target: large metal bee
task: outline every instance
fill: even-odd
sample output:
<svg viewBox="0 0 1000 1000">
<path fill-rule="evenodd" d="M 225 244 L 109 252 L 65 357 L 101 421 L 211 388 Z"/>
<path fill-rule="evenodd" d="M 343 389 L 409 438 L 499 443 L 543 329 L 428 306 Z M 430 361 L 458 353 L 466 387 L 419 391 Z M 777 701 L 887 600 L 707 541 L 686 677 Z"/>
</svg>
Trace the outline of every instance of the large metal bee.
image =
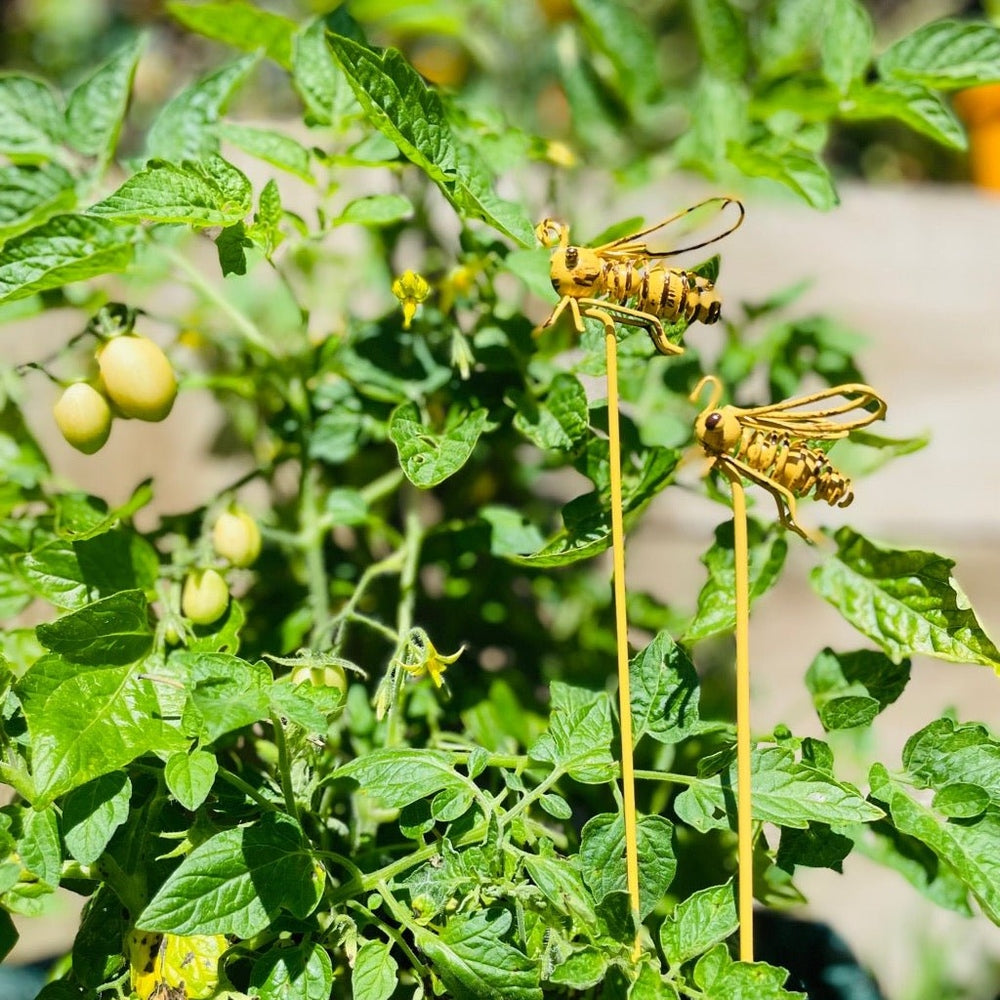
<svg viewBox="0 0 1000 1000">
<path fill-rule="evenodd" d="M 545 219 L 535 227 L 536 236 L 542 245 L 554 248 L 550 260 L 551 283 L 561 299 L 542 327 L 552 325 L 565 309 L 569 307 L 577 332 L 583 332 L 581 309 L 600 308 L 622 324 L 646 329 L 657 351 L 665 355 L 680 355 L 684 350 L 667 338 L 660 320 L 715 323 L 721 316 L 721 301 L 711 280 L 692 271 L 664 267 L 660 260 L 715 243 L 736 230 L 742 223 L 746 211 L 739 200 L 714 196 L 647 228 L 597 247 L 582 247 L 569 244 L 569 226 L 552 219 Z M 677 249 L 653 252 L 642 239 L 702 207 L 716 203 L 724 210 L 730 203 L 737 207 L 740 216 L 726 231 L 705 241 Z"/>
<path fill-rule="evenodd" d="M 867 385 L 850 383 L 766 406 L 750 408 L 719 406 L 723 388 L 714 376 L 705 376 L 689 397 L 696 403 L 706 385 L 713 387 L 709 401 L 695 421 L 695 435 L 714 465 L 722 465 L 769 491 L 776 501 L 780 523 L 809 541 L 808 535 L 796 522 L 796 498 L 812 497 L 840 507 L 846 507 L 855 499 L 850 480 L 835 468 L 824 451 L 808 442 L 836 440 L 885 416 L 887 404 Z M 840 402 L 817 409 L 814 404 L 842 397 Z M 856 414 L 848 419 L 834 419 Z"/>
</svg>

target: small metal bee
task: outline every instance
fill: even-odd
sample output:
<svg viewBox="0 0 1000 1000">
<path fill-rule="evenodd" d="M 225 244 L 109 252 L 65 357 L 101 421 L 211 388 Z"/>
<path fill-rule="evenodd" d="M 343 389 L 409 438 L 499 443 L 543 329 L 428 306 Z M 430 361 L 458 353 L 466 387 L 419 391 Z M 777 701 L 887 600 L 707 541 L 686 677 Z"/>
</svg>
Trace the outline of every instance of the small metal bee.
<svg viewBox="0 0 1000 1000">
<path fill-rule="evenodd" d="M 731 405 L 719 407 L 723 388 L 714 376 L 705 376 L 689 397 L 695 403 L 708 383 L 713 388 L 708 405 L 699 415 L 695 424 L 695 435 L 714 465 L 722 465 L 768 490 L 776 501 L 780 523 L 809 541 L 808 535 L 796 522 L 796 498 L 812 496 L 833 506 L 847 507 L 854 499 L 850 480 L 835 468 L 824 451 L 807 442 L 844 438 L 851 432 L 884 417 L 887 404 L 867 385 L 851 383 L 770 405 L 743 409 Z M 809 408 L 813 404 L 843 396 L 840 402 L 827 407 Z M 855 412 L 852 419 L 832 419 Z"/>
<path fill-rule="evenodd" d="M 664 267 L 658 260 L 710 245 L 735 231 L 742 223 L 746 211 L 740 201 L 726 197 L 715 197 L 707 199 L 648 228 L 594 248 L 569 245 L 569 227 L 553 219 L 545 219 L 535 227 L 536 236 L 542 245 L 554 248 L 550 260 L 551 284 L 562 298 L 542 327 L 551 326 L 566 308 L 570 309 L 577 332 L 583 332 L 581 309 L 599 307 L 623 324 L 646 329 L 656 349 L 664 355 L 680 355 L 684 350 L 667 339 L 660 319 L 715 323 L 721 316 L 721 302 L 712 281 L 692 271 Z M 723 233 L 697 244 L 673 250 L 651 251 L 641 239 L 703 207 L 717 202 L 722 212 L 730 203 L 737 206 L 739 215 L 734 224 Z"/>
</svg>

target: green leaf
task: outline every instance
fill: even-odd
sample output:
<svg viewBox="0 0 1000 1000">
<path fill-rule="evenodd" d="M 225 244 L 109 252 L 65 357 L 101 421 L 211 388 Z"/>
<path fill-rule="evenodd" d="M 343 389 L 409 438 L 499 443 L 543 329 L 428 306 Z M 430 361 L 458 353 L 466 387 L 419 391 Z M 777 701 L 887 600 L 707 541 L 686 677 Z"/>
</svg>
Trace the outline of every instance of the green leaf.
<svg viewBox="0 0 1000 1000">
<path fill-rule="evenodd" d="M 515 428 L 542 450 L 552 449 L 571 451 L 578 449 L 583 442 L 589 426 L 589 415 L 586 391 L 578 379 L 570 373 L 561 372 L 554 377 L 543 401 L 538 401 L 526 393 L 511 394 L 517 408 L 513 420 Z"/>
<path fill-rule="evenodd" d="M 836 780 L 832 774 L 804 762 L 796 761 L 791 751 L 782 747 L 756 748 L 752 756 L 752 808 L 755 821 L 803 829 L 811 822 L 835 824 L 872 822 L 883 817 L 882 811 L 868 803 L 853 785 Z M 701 831 L 736 828 L 734 809 L 736 780 L 734 763 L 724 772 L 708 779 L 701 779 L 681 793 L 674 802 L 679 818 Z"/>
<path fill-rule="evenodd" d="M 542 992 L 538 985 L 538 969 L 536 963 L 506 941 L 506 937 L 513 918 L 510 912 L 501 910 L 485 910 L 468 915 L 462 914 L 453 916 L 439 935 L 428 928 L 416 926 L 412 928 L 418 947 L 431 961 L 437 974 L 444 984 L 451 1000 L 477 1000 L 489 996 L 502 997 L 506 1000 L 542 1000 Z"/>
<path fill-rule="evenodd" d="M 747 146 L 737 143 L 730 143 L 726 149 L 726 155 L 730 162 L 748 176 L 769 178 L 787 186 L 813 207 L 825 211 L 840 203 L 829 172 L 819 158 L 803 151 L 791 150 L 779 153 L 772 152 L 759 146 Z"/>
<path fill-rule="evenodd" d="M 724 78 L 707 71 L 699 74 L 688 108 L 691 125 L 675 144 L 673 151 L 682 165 L 692 167 L 713 176 L 724 168 L 729 144 L 741 145 L 748 130 L 747 106 L 748 102 L 746 88 L 740 82 Z"/>
<path fill-rule="evenodd" d="M 963 150 L 968 146 L 963 127 L 947 104 L 937 95 L 917 83 L 877 83 L 853 88 L 847 101 L 841 103 L 840 117 L 849 121 L 863 121 L 895 118 L 914 130 L 949 148 Z"/>
<path fill-rule="evenodd" d="M 296 26 L 294 21 L 240 0 L 194 4 L 177 0 L 168 0 L 166 7 L 169 14 L 191 31 L 250 53 L 262 50 L 285 70 L 291 67 L 291 45 Z"/>
<path fill-rule="evenodd" d="M 639 18 L 628 5 L 618 0 L 573 0 L 585 38 L 591 50 L 601 53 L 609 63 L 613 71 L 606 80 L 617 94 L 634 113 L 639 111 L 652 100 L 659 88 L 658 61 L 656 40 L 644 20 Z"/>
<path fill-rule="evenodd" d="M 327 728 L 327 713 L 332 713 L 343 707 L 345 696 L 338 688 L 326 687 L 315 687 L 310 683 L 292 686 L 288 684 L 276 684 L 271 687 L 269 696 L 271 708 L 284 718 L 311 733 L 325 733 Z"/>
<path fill-rule="evenodd" d="M 955 562 L 937 554 L 919 550 L 897 550 L 878 546 L 846 527 L 836 532 L 837 554 L 812 571 L 810 581 L 817 593 L 835 606 L 845 619 L 880 646 L 895 663 L 916 652 L 949 661 L 984 664 L 1000 673 L 1000 652 L 979 624 L 975 614 L 951 573 Z"/>
<path fill-rule="evenodd" d="M 149 609 L 145 596 L 140 590 L 119 592 L 48 623 L 38 624 L 36 631 L 39 641 L 48 649 L 60 654 L 72 662 L 91 665 L 115 665 L 135 662 L 145 655 L 152 646 L 153 634 L 149 624 Z"/>
<path fill-rule="evenodd" d="M 123 519 L 129 518 L 137 511 L 152 501 L 151 480 L 147 479 L 138 485 L 127 502 L 109 512 L 107 503 L 101 499 L 83 492 L 65 492 L 55 498 L 55 533 L 59 538 L 71 541 L 85 541 L 106 533 L 117 527 Z"/>
<path fill-rule="evenodd" d="M 130 530 L 118 528 L 81 541 L 56 538 L 42 539 L 36 549 L 24 555 L 16 567 L 33 594 L 61 608 L 83 608 L 101 595 L 113 596 L 123 590 L 149 590 L 154 586 L 159 569 L 159 560 L 156 550 L 145 538 Z"/>
<path fill-rule="evenodd" d="M 330 34 L 327 40 L 334 57 L 346 76 L 368 120 L 434 181 L 457 210 L 464 215 L 480 218 L 523 246 L 534 246 L 534 227 L 519 207 L 498 198 L 490 187 L 492 180 L 489 168 L 452 130 L 440 98 L 395 49 L 379 51 L 368 48 L 340 35 Z"/>
<path fill-rule="evenodd" d="M 755 50 L 760 74 L 767 78 L 790 76 L 813 66 L 823 32 L 828 0 L 770 0 L 765 7 Z"/>
<path fill-rule="evenodd" d="M 733 521 L 727 521 L 716 527 L 714 544 L 700 557 L 708 572 L 708 577 L 699 594 L 697 613 L 682 638 L 685 643 L 692 644 L 709 637 L 732 632 L 736 627 L 734 546 Z M 787 541 L 776 527 L 750 519 L 748 525 L 750 598 L 751 603 L 770 589 L 781 573 L 787 552 Z"/>
<path fill-rule="evenodd" d="M 722 942 L 738 929 L 739 922 L 733 881 L 696 892 L 678 904 L 660 927 L 660 943 L 668 964 L 675 968 Z"/>
<path fill-rule="evenodd" d="M 134 230 L 130 227 L 82 215 L 65 214 L 53 217 L 43 224 L 9 240 L 3 248 L 3 256 L 0 262 L 0 302 L 10 301 L 75 282 L 110 273 L 125 271 L 132 263 Z"/>
<path fill-rule="evenodd" d="M 888 819 L 866 825 L 855 838 L 854 844 L 857 852 L 873 861 L 899 873 L 924 896 L 939 906 L 968 916 L 972 915 L 966 886 L 950 866 L 944 863 L 922 842 L 898 831 Z"/>
<path fill-rule="evenodd" d="M 601 949 L 593 946 L 587 946 L 573 952 L 554 966 L 546 978 L 547 982 L 563 986 L 575 991 L 586 991 L 603 980 L 607 971 L 609 962 L 608 957 Z"/>
<path fill-rule="evenodd" d="M 534 742 L 527 753 L 534 760 L 548 762 L 577 781 L 585 783 L 604 783 L 615 776 L 615 764 L 611 752 L 612 730 L 610 701 L 606 693 L 589 691 L 554 680 L 550 686 L 551 710 L 549 729 Z"/>
<path fill-rule="evenodd" d="M 65 842 L 69 852 L 80 864 L 89 865 L 97 861 L 103 853 L 115 831 L 128 819 L 132 785 L 127 775 L 120 770 L 102 775 L 71 791 L 64 799 L 62 817 Z"/>
<path fill-rule="evenodd" d="M 526 554 L 536 550 L 544 543 L 544 538 L 533 523 L 519 510 L 497 505 L 490 505 L 480 509 L 479 516 L 490 525 L 490 551 L 493 555 L 504 557 Z"/>
<path fill-rule="evenodd" d="M 811 822 L 805 830 L 788 827 L 782 828 L 780 844 L 775 860 L 777 866 L 792 875 L 796 866 L 827 868 L 842 873 L 842 862 L 854 848 L 854 843 L 850 838 L 834 832 L 825 824 Z"/>
<path fill-rule="evenodd" d="M 250 978 L 250 986 L 253 996 L 259 1000 L 330 1000 L 334 980 L 332 963 L 329 954 L 319 943 L 308 940 L 295 947 L 276 947 L 271 949 L 255 962 Z"/>
<path fill-rule="evenodd" d="M 870 724 L 878 713 L 897 700 L 908 682 L 910 675 L 910 661 L 906 659 L 897 664 L 882 653 L 866 650 L 840 654 L 827 647 L 814 659 L 807 672 L 806 684 L 825 730 L 845 729 Z"/>
<path fill-rule="evenodd" d="M 611 518 L 607 499 L 596 492 L 591 492 L 571 501 L 563 507 L 564 529 L 553 536 L 538 550 L 529 554 L 507 557 L 511 562 L 532 567 L 547 568 L 562 566 L 595 556 L 607 550 L 611 544 Z M 680 453 L 669 448 L 652 448 L 645 451 L 643 467 L 625 477 L 623 484 L 623 513 L 628 520 L 640 513 L 657 494 L 672 481 L 680 458 Z"/>
<path fill-rule="evenodd" d="M 580 860 L 583 879 L 600 904 L 610 893 L 627 892 L 624 821 L 619 813 L 604 813 L 589 819 L 581 831 Z M 673 881 L 677 866 L 672 844 L 673 825 L 663 816 L 639 816 L 637 826 L 640 893 L 640 915 L 643 919 L 655 908 Z"/>
<path fill-rule="evenodd" d="M 255 246 L 254 240 L 248 237 L 245 224 L 241 221 L 223 229 L 216 238 L 215 242 L 218 254 L 220 267 L 223 277 L 233 274 L 241 276 L 247 274 L 247 264 L 246 251 Z"/>
<path fill-rule="evenodd" d="M 469 459 L 481 434 L 489 425 L 487 409 L 481 408 L 469 412 L 453 408 L 449 413 L 444 432 L 439 434 L 431 433 L 421 422 L 415 404 L 403 404 L 394 410 L 389 420 L 388 433 L 396 447 L 404 474 L 415 485 L 423 489 L 437 485 L 458 471 Z"/>
<path fill-rule="evenodd" d="M 75 208 L 76 194 L 73 177 L 58 164 L 48 163 L 37 167 L 12 165 L 0 168 L 0 243 L 43 222 L 53 214 Z"/>
<path fill-rule="evenodd" d="M 930 808 L 912 799 L 905 785 L 892 778 L 881 764 L 874 764 L 871 770 L 870 780 L 873 797 L 886 805 L 896 829 L 922 842 L 953 870 L 977 899 L 986 915 L 995 923 L 1000 924 L 1000 808 L 991 805 L 975 822 L 942 819 Z"/>
<path fill-rule="evenodd" d="M 356 100 L 344 74 L 334 60 L 326 41 L 326 24 L 323 18 L 318 18 L 310 23 L 294 37 L 292 56 L 292 83 L 302 99 L 311 117 L 319 124 L 331 124 L 356 109 Z"/>
<path fill-rule="evenodd" d="M 23 867 L 47 887 L 55 888 L 60 884 L 62 856 L 59 832 L 59 825 L 55 808 L 51 806 L 21 809 L 21 832 L 17 839 L 17 850 Z"/>
<path fill-rule="evenodd" d="M 148 132 L 146 143 L 146 157 L 174 161 L 199 160 L 218 151 L 218 139 L 215 126 L 231 99 L 258 61 L 257 55 L 249 55 L 210 73 L 186 88 L 164 105 Z"/>
<path fill-rule="evenodd" d="M 386 194 L 360 197 L 349 202 L 344 208 L 340 216 L 333 220 L 334 225 L 354 223 L 369 226 L 387 226 L 412 217 L 414 211 L 412 202 L 404 196 L 396 194 Z"/>
<path fill-rule="evenodd" d="M 720 944 L 703 956 L 695 966 L 694 979 L 706 997 L 717 997 L 729 1000 L 807 1000 L 807 994 L 787 991 L 783 987 L 788 975 L 787 970 L 774 967 L 762 962 L 736 962 L 729 955 L 725 946 Z"/>
<path fill-rule="evenodd" d="M 202 750 L 196 750 L 189 753 L 185 751 L 177 751 L 169 757 L 164 768 L 164 777 L 168 789 L 182 806 L 194 812 L 205 801 L 211 789 L 218 771 L 218 763 L 215 755 Z"/>
<path fill-rule="evenodd" d="M 64 135 L 64 124 L 61 110 L 52 91 L 46 83 L 31 77 L 13 74 L 0 75 L 0 154 L 5 154 L 16 162 L 36 162 L 51 159 L 57 154 Z"/>
<path fill-rule="evenodd" d="M 994 803 L 1000 807 L 1000 742 L 993 738 L 985 727 L 979 724 L 960 725 L 947 718 L 941 718 L 931 723 L 909 738 L 903 752 L 903 762 L 919 787 L 930 787 L 941 793 L 951 787 L 953 783 L 976 786 L 985 791 Z"/>
<path fill-rule="evenodd" d="M 223 121 L 218 127 L 218 133 L 221 138 L 232 143 L 253 156 L 296 175 L 310 183 L 316 183 L 311 171 L 311 152 L 292 137 L 276 131 Z"/>
<path fill-rule="evenodd" d="M 82 154 L 97 157 L 101 165 L 111 159 L 115 150 L 127 109 L 135 72 L 144 44 L 142 36 L 133 39 L 121 47 L 73 90 L 69 96 L 66 111 L 67 141 Z"/>
<path fill-rule="evenodd" d="M 578 858 L 568 858 L 557 857 L 552 850 L 543 850 L 539 855 L 523 854 L 521 860 L 527 872 L 552 906 L 569 917 L 589 935 L 595 934 L 599 926 L 593 895 L 586 886 L 578 867 Z"/>
<path fill-rule="evenodd" d="M 324 884 L 323 868 L 311 858 L 298 825 L 285 815 L 268 814 L 258 821 L 242 827 L 222 831 L 197 846 L 170 875 L 135 922 L 138 929 L 182 935 L 230 934 L 245 939 L 265 931 L 284 909 L 302 920 L 311 913 L 317 904 Z"/>
<path fill-rule="evenodd" d="M 398 985 L 398 964 L 392 956 L 390 946 L 384 942 L 373 940 L 366 940 L 358 950 L 351 978 L 353 1000 L 389 1000 Z"/>
<path fill-rule="evenodd" d="M 121 901 L 105 882 L 96 891 L 87 902 L 79 929 L 73 942 L 72 955 L 73 978 L 92 990 L 111 979 L 120 969 L 122 962 L 122 944 L 128 928 Z"/>
<path fill-rule="evenodd" d="M 149 750 L 165 751 L 181 747 L 185 741 L 170 720 L 178 715 L 177 691 L 144 678 L 135 665 L 92 668 L 51 655 L 40 658 L 17 683 L 31 739 L 31 769 L 36 804 L 43 804 L 101 775 L 117 770 Z"/>
<path fill-rule="evenodd" d="M 646 734 L 661 743 L 674 744 L 699 731 L 699 682 L 692 663 L 682 648 L 676 644 L 668 631 L 663 630 L 630 662 L 630 684 L 634 745 Z"/>
<path fill-rule="evenodd" d="M 703 62 L 708 70 L 724 78 L 739 80 L 746 74 L 749 58 L 749 50 L 745 18 L 726 0 L 689 0 L 689 6 Z"/>
<path fill-rule="evenodd" d="M 841 94 L 846 94 L 852 83 L 862 77 L 870 62 L 873 38 L 873 27 L 870 15 L 859 0 L 828 0 L 825 11 L 825 21 L 820 40 L 820 50 L 824 76 L 837 87 Z"/>
<path fill-rule="evenodd" d="M 943 19 L 923 26 L 890 46 L 878 59 L 878 69 L 883 78 L 915 83 L 938 90 L 957 89 L 1000 80 L 1000 30 L 988 23 Z"/>
<path fill-rule="evenodd" d="M 472 790 L 471 782 L 457 771 L 451 755 L 443 751 L 420 748 L 382 748 L 374 750 L 343 765 L 335 773 L 336 777 L 353 779 L 359 784 L 359 790 L 389 808 L 400 808 L 444 790 L 464 794 Z"/>
<path fill-rule="evenodd" d="M 269 717 L 269 692 L 272 681 L 271 672 L 263 662 L 252 664 L 236 656 L 221 652 L 194 652 L 189 648 L 187 652 L 173 654 L 170 663 L 187 670 L 191 704 L 201 728 L 203 742 L 212 743 L 221 736 Z"/>
<path fill-rule="evenodd" d="M 244 219 L 252 207 L 252 190 L 249 180 L 241 171 L 216 154 L 200 162 L 187 162 L 181 165 L 164 161 L 150 161 L 146 167 L 131 177 L 114 193 L 90 208 L 90 214 L 132 221 L 148 220 L 163 223 L 185 223 L 199 228 L 231 225 Z"/>
</svg>

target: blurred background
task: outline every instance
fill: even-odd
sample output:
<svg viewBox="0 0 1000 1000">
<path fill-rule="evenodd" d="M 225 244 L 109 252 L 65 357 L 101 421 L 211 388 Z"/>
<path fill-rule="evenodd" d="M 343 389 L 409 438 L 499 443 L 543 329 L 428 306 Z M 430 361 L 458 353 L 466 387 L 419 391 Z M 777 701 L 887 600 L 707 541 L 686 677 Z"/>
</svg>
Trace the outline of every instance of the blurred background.
<svg viewBox="0 0 1000 1000">
<path fill-rule="evenodd" d="M 748 221 L 722 248 L 726 303 L 755 302 L 805 280 L 809 286 L 791 308 L 794 316 L 829 315 L 862 338 L 857 360 L 866 378 L 889 401 L 888 436 L 931 435 L 929 446 L 876 472 L 862 483 L 848 515 L 806 505 L 801 518 L 810 526 L 847 524 L 895 546 L 932 549 L 957 560 L 956 575 L 991 634 L 1000 637 L 1000 452 L 995 435 L 1000 398 L 1000 192 L 1000 110 L 990 110 L 998 88 L 953 98 L 971 130 L 972 153 L 948 149 L 901 125 L 883 121 L 835 123 L 826 140 L 824 159 L 834 173 L 842 204 L 821 215 L 769 181 L 747 190 Z M 693 175 L 656 166 L 660 148 L 690 127 L 680 94 L 698 70 L 698 52 L 684 2 L 633 0 L 663 72 L 655 112 L 622 117 L 607 100 L 579 129 L 578 102 L 605 96 L 565 71 L 573 59 L 572 0 L 356 0 L 346 6 L 377 44 L 398 46 L 429 81 L 462 93 L 465 112 L 478 117 L 497 163 L 515 162 L 528 142 L 530 164 L 521 179 L 541 216 L 569 202 L 593 232 L 633 214 L 655 219 L 718 189 Z M 1000 929 L 936 908 L 890 871 L 852 856 L 841 876 L 824 869 L 798 872 L 795 881 L 809 899 L 806 915 L 833 925 L 864 963 L 876 966 L 885 995 L 896 1000 L 992 999 L 1000 989 Z M 138 137 L 156 110 L 184 84 L 233 53 L 185 31 L 160 3 L 141 0 L 11 0 L 0 4 L 0 62 L 4 70 L 39 74 L 67 88 L 139 28 L 150 37 L 137 74 L 129 131 Z M 59 439 L 47 416 L 52 399 L 39 395 L 32 425 L 65 478 L 116 502 L 146 475 L 156 476 L 160 511 L 191 507 L 233 478 L 240 468 L 211 452 L 222 419 L 207 396 L 192 391 L 161 426 L 123 427 L 111 446 L 93 459 L 79 456 Z M 807 575 L 817 553 L 795 543 L 780 585 L 756 606 L 752 627 L 755 726 L 763 731 L 783 721 L 799 735 L 823 735 L 800 677 L 820 645 L 855 648 L 864 642 L 808 588 Z M 986 668 L 917 660 L 907 692 L 863 735 L 835 734 L 838 759 L 898 761 L 905 737 L 949 707 L 961 721 L 979 720 L 1000 729 L 1000 681 Z M 719 511 L 694 493 L 672 491 L 648 512 L 627 556 L 630 583 L 670 602 L 689 605 L 705 574 L 697 559 L 709 542 Z M 1000 19 L 1000 4 L 929 0 L 868 0 L 877 51 L 923 23 L 948 15 Z M 20 921 L 22 937 L 6 966 L 48 961 L 70 945 L 76 922 L 73 897 L 63 896 L 49 920 Z M 235 118 L 299 122 L 301 109 L 289 87 L 272 85 L 279 71 L 265 63 L 230 113 Z M 49 318 L 0 327 L 0 348 L 7 363 L 29 360 L 60 343 L 76 328 L 54 329 Z M 337 4 L 288 0 L 258 5 L 295 20 L 331 10 Z M 591 173 L 594 183 L 558 179 L 560 161 Z M 717 331 L 697 331 L 698 348 L 710 357 Z M 241 163 L 258 186 L 267 175 L 260 164 Z M 549 307 L 539 300 L 528 306 L 540 321 Z M 14 1000 L 12 980 L 0 997 Z"/>
</svg>

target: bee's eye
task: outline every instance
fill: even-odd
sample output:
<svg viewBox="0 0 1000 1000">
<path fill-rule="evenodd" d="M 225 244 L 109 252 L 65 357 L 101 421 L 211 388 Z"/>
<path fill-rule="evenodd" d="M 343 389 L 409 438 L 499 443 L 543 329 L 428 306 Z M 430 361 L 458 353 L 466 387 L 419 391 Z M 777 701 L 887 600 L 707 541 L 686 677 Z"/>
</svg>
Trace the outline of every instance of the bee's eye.
<svg viewBox="0 0 1000 1000">
<path fill-rule="evenodd" d="M 566 266 L 573 269 L 578 264 L 579 256 L 578 248 L 570 246 L 566 249 L 565 256 Z"/>
<path fill-rule="evenodd" d="M 717 428 L 722 421 L 722 413 L 718 411 L 714 411 L 706 417 L 705 424 L 706 428 L 711 431 Z"/>
</svg>

